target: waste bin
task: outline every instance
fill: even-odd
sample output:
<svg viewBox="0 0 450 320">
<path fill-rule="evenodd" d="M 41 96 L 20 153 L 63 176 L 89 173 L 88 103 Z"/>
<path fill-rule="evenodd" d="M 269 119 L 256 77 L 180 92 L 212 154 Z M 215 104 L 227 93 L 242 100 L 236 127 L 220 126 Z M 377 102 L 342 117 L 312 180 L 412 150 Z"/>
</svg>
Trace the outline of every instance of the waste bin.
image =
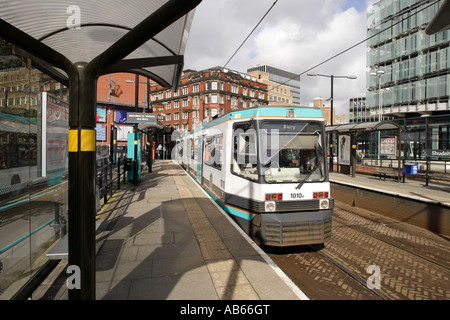
<svg viewBox="0 0 450 320">
<path fill-rule="evenodd" d="M 418 163 L 411 163 L 409 164 L 404 164 L 403 169 L 403 174 L 416 175 L 418 174 Z"/>
<path fill-rule="evenodd" d="M 124 170 L 126 171 L 130 171 L 132 170 L 132 166 L 133 160 L 132 158 L 126 158 L 124 164 Z"/>
</svg>

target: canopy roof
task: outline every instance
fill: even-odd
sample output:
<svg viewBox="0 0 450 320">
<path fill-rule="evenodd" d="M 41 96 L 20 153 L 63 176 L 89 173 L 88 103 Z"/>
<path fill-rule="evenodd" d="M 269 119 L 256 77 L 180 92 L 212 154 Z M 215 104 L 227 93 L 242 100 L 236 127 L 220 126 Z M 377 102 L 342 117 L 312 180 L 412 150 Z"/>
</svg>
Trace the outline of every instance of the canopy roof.
<svg viewBox="0 0 450 320">
<path fill-rule="evenodd" d="M 439 10 L 427 27 L 425 30 L 426 33 L 430 35 L 433 34 L 446 30 L 450 28 L 450 0 L 445 0 L 445 1 L 441 6 Z"/>
<path fill-rule="evenodd" d="M 46 61 L 40 65 L 49 68 L 48 62 L 55 67 L 51 72 L 61 80 L 68 75 L 68 63 L 90 62 L 98 58 L 99 73 L 105 73 L 125 71 L 139 73 L 153 79 L 164 86 L 175 86 L 182 70 L 183 57 L 193 17 L 193 9 L 201 1 L 183 0 L 129 0 L 125 1 L 119 0 L 79 0 L 75 1 L 61 0 L 0 0 L 0 36 L 28 52 L 36 63 Z M 178 12 L 183 12 L 183 16 L 171 19 Z M 25 56 L 27 54 L 19 49 L 15 52 Z M 111 61 L 101 64 L 104 58 Z M 135 28 L 132 38 L 130 31 Z"/>
<path fill-rule="evenodd" d="M 340 132 L 361 131 L 367 131 L 390 130 L 401 130 L 400 125 L 395 122 L 391 121 L 382 121 L 378 122 L 374 122 L 356 123 L 333 126 L 326 127 L 327 132 Z"/>
</svg>

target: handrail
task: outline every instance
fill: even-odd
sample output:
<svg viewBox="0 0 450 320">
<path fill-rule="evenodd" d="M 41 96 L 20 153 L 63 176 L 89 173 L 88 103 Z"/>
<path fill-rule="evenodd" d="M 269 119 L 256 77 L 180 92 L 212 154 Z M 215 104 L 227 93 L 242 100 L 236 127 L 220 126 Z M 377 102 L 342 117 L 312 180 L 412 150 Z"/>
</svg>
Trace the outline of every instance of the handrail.
<svg viewBox="0 0 450 320">
<path fill-rule="evenodd" d="M 102 199 L 104 200 L 103 204 L 106 204 L 113 194 L 114 189 L 120 190 L 122 176 L 123 174 L 123 182 L 126 183 L 127 176 L 126 171 L 124 166 L 125 162 L 125 158 L 121 158 L 115 163 L 108 163 L 100 167 L 97 167 L 96 180 L 96 184 L 98 195 L 98 199 L 104 198 Z"/>
</svg>

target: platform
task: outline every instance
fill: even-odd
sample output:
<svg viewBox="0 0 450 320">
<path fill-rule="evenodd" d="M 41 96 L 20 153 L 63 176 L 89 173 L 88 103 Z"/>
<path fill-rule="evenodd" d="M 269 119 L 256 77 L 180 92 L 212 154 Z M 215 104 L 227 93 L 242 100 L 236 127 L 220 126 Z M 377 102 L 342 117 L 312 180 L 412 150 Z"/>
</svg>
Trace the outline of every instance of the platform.
<svg viewBox="0 0 450 320">
<path fill-rule="evenodd" d="M 446 181 L 432 180 L 426 186 L 426 182 L 424 179 L 416 178 L 406 178 L 404 182 L 391 179 L 380 180 L 378 176 L 357 173 L 354 178 L 352 175 L 334 172 L 329 172 L 329 178 L 331 182 L 333 182 L 350 185 L 373 190 L 389 194 L 396 195 L 424 202 L 437 203 L 450 207 L 450 182 Z"/>
<path fill-rule="evenodd" d="M 408 223 L 435 233 L 447 238 L 450 237 L 450 185 L 449 181 L 445 181 L 433 180 L 427 187 L 425 179 L 407 179 L 403 183 L 393 179 L 380 180 L 377 176 L 358 174 L 353 178 L 351 175 L 333 172 L 329 174 L 331 185 L 331 194 L 337 202 L 362 209 L 369 210 L 399 221 Z"/>
<path fill-rule="evenodd" d="M 308 299 L 272 261 L 260 248 L 251 241 L 231 219 L 216 206 L 206 194 L 180 166 L 170 160 L 157 160 L 153 166 L 153 172 L 143 174 L 140 184 L 136 187 L 129 183 L 114 195 L 99 213 L 98 218 L 96 268 L 96 299 L 113 300 L 299 300 Z M 55 299 L 67 299 L 67 288 L 65 294 L 55 294 Z"/>
</svg>

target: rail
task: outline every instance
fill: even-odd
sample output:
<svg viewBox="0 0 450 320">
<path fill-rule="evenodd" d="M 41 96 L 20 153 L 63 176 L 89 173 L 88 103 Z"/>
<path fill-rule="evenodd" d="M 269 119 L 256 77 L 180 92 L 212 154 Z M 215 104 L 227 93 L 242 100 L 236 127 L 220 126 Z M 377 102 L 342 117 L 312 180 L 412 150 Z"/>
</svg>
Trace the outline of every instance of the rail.
<svg viewBox="0 0 450 320">
<path fill-rule="evenodd" d="M 104 204 L 111 198 L 115 190 L 120 190 L 121 180 L 126 184 L 126 173 L 129 169 L 127 167 L 127 160 L 124 158 L 119 160 L 115 163 L 110 163 L 108 159 L 106 158 L 97 160 L 96 186 L 97 190 L 97 198 L 99 201 L 97 204 L 97 211 L 99 211 L 102 205 L 99 200 L 103 198 Z M 62 238 L 57 243 L 46 255 L 51 260 L 58 260 L 67 259 L 68 255 L 68 233 Z M 96 228 L 98 228 L 99 224 L 96 224 Z"/>
<path fill-rule="evenodd" d="M 122 158 L 115 163 L 111 163 L 108 161 L 103 160 L 97 161 L 96 186 L 97 187 L 98 199 L 103 199 L 103 205 L 107 203 L 108 199 L 112 197 L 114 190 L 120 190 L 121 180 L 126 184 L 126 164 L 125 166 L 126 159 Z M 123 180 L 121 179 L 123 174 Z M 99 162 L 101 163 L 99 166 Z"/>
</svg>

